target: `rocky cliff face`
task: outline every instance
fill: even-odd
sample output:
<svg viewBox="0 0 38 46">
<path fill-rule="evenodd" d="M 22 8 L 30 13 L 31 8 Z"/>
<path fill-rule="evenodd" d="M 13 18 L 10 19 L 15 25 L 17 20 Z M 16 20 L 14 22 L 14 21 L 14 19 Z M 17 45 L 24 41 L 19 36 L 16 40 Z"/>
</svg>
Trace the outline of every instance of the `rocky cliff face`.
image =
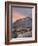
<svg viewBox="0 0 38 46">
<path fill-rule="evenodd" d="M 20 19 L 13 23 L 13 28 L 12 28 L 12 36 L 16 36 L 17 38 L 21 38 L 21 37 L 31 37 L 32 36 L 32 18 L 28 17 L 27 18 Z M 14 28 L 14 29 L 13 28 Z M 15 33 L 14 33 L 15 32 Z M 13 34 L 14 34 L 14 35 Z M 15 35 L 16 34 L 16 35 Z"/>
</svg>

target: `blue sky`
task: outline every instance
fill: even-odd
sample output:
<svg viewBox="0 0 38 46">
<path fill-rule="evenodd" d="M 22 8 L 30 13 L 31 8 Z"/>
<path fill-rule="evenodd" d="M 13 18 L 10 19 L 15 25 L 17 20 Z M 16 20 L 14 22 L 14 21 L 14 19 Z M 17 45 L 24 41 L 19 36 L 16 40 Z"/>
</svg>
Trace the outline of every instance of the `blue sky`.
<svg viewBox="0 0 38 46">
<path fill-rule="evenodd" d="M 31 17 L 32 17 L 32 8 L 23 8 L 16 7 L 12 8 L 16 10 L 15 11 L 19 12 L 25 15 L 26 14 Z"/>
</svg>

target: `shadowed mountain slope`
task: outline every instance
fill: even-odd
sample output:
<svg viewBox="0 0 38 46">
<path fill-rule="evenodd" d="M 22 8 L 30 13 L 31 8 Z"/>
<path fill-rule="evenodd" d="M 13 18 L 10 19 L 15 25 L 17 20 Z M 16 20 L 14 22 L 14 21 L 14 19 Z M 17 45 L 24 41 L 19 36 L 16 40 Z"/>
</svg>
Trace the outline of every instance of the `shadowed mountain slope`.
<svg viewBox="0 0 38 46">
<path fill-rule="evenodd" d="M 26 18 L 20 19 L 13 23 L 12 34 L 12 38 L 14 35 L 15 39 L 17 37 L 28 37 L 32 36 L 32 18 L 28 17 Z M 21 34 L 21 35 L 20 36 L 20 34 Z M 15 36 L 16 36 L 16 37 L 15 38 Z"/>
</svg>

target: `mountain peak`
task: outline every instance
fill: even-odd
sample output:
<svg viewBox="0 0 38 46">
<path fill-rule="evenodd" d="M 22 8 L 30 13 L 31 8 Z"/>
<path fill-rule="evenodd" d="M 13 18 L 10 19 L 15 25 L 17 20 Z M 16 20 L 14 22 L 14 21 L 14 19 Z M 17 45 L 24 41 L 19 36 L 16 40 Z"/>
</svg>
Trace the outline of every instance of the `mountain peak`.
<svg viewBox="0 0 38 46">
<path fill-rule="evenodd" d="M 20 19 L 15 22 L 14 25 L 16 27 L 27 27 L 32 26 L 32 18 L 28 17 L 26 18 Z"/>
</svg>

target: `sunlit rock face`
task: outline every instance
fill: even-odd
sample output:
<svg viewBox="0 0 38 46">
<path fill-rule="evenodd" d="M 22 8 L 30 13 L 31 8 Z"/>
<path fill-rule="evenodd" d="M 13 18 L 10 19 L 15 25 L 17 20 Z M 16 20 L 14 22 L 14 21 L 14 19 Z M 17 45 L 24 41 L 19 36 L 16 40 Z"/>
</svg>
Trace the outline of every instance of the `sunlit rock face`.
<svg viewBox="0 0 38 46">
<path fill-rule="evenodd" d="M 13 30 L 12 33 L 12 37 L 14 38 L 21 38 L 28 37 L 32 37 L 32 18 L 28 17 L 22 19 L 20 19 L 13 23 L 14 27 L 13 25 L 14 30 L 12 29 Z M 13 37 L 13 36 L 14 36 L 15 37 Z"/>
</svg>

